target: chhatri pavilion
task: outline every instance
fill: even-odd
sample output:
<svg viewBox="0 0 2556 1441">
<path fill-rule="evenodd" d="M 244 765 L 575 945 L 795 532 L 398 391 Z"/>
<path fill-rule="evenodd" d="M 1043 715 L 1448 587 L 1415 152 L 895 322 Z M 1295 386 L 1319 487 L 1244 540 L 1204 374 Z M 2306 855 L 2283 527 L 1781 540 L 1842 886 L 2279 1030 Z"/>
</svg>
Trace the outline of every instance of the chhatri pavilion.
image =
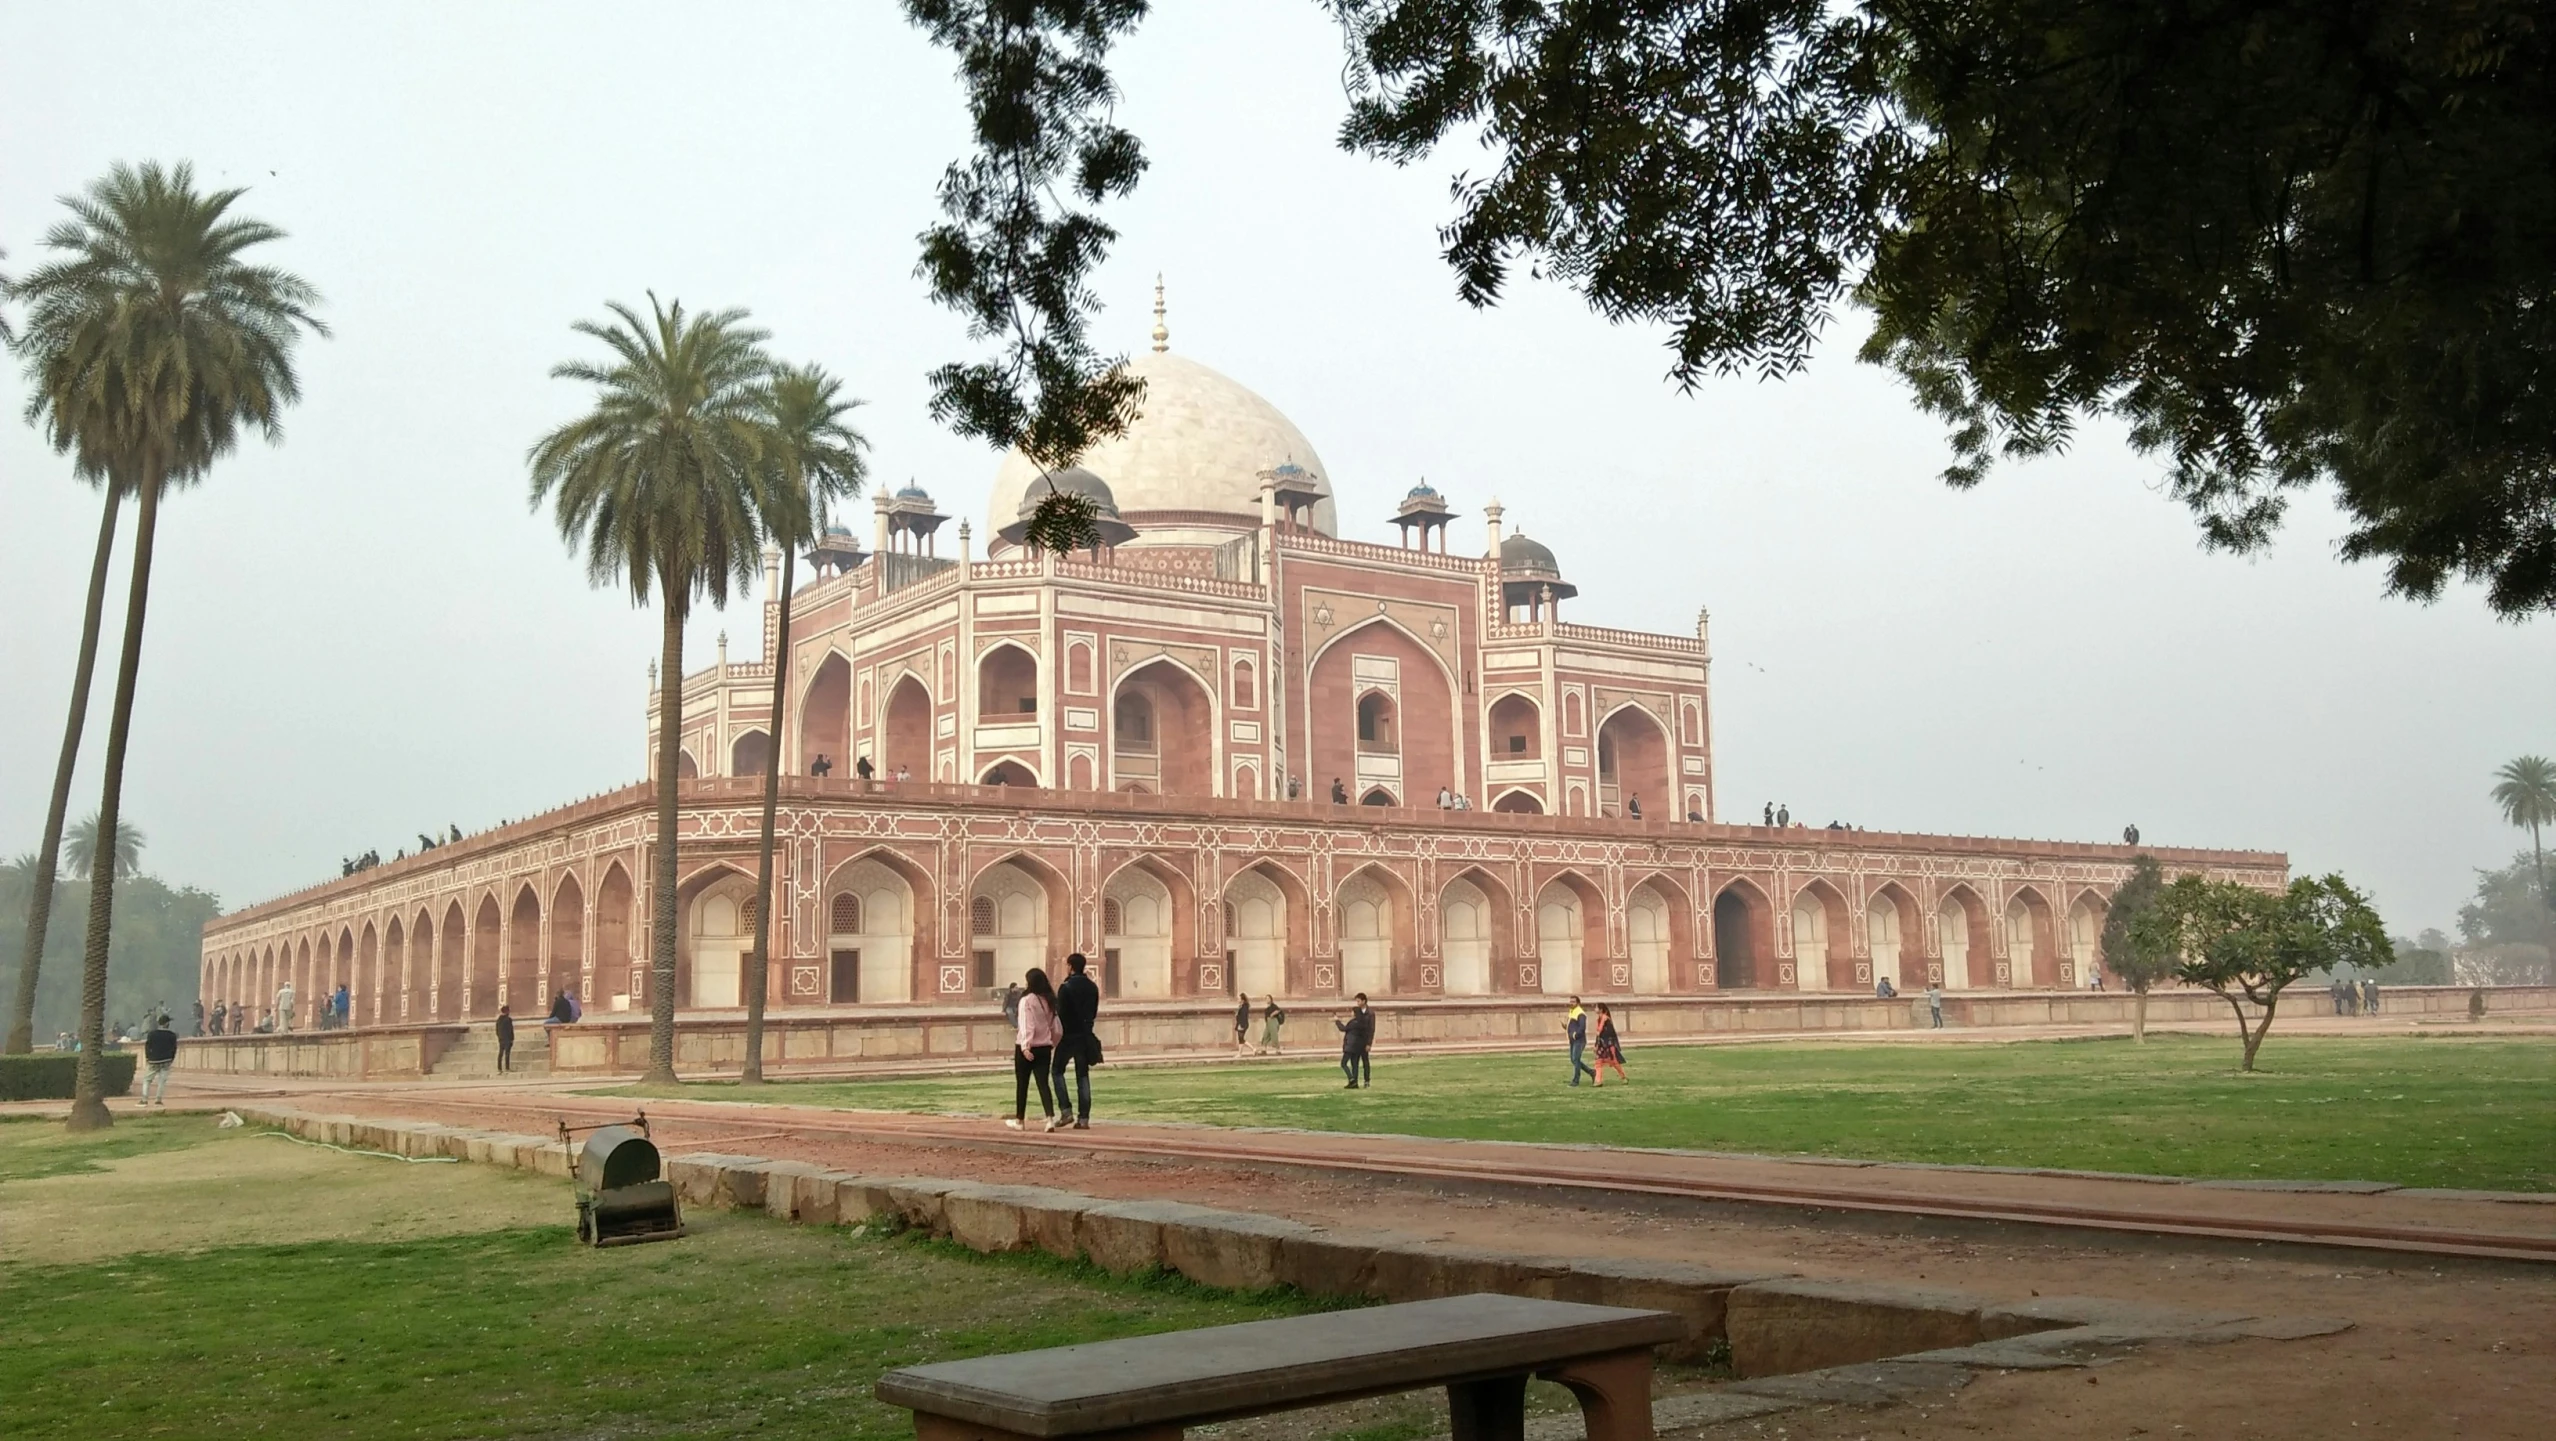
<svg viewBox="0 0 2556 1441">
<path fill-rule="evenodd" d="M 1261 395 L 1169 347 L 1158 301 L 1140 418 L 1054 476 L 1015 453 L 997 469 L 980 530 L 913 485 L 871 499 L 868 532 L 830 527 L 786 598 L 768 554 L 762 651 L 684 677 L 676 1005 L 693 1014 L 735 1010 L 751 955 L 762 775 L 777 744 L 784 773 L 768 993 L 775 1012 L 964 1005 L 1072 949 L 1089 953 L 1118 1003 L 1230 1009 L 1235 993 L 1458 1005 L 1540 993 L 1672 997 L 1944 987 L 1955 992 L 2072 990 L 2096 981 L 2103 910 L 2133 853 L 2118 846 L 1724 824 L 1716 806 L 1708 626 L 1655 634 L 1568 622 L 1573 570 L 1484 498 L 1472 529 L 1451 496 L 1419 484 L 1363 539 L 1345 537 L 1329 469 L 1311 441 Z M 203 996 L 262 1004 L 288 976 L 304 996 L 349 985 L 357 1026 L 407 1026 L 539 1013 L 560 989 L 576 991 L 591 1022 L 645 1009 L 654 795 L 640 783 L 223 917 L 204 932 Z M 1100 543 L 1070 556 L 1025 549 L 1021 524 L 1050 485 L 1087 495 L 1100 515 Z M 2271 884 L 2287 874 L 2280 854 L 2147 848 L 2174 866 Z M 774 645 L 786 604 L 792 650 L 782 714 L 773 714 Z"/>
</svg>

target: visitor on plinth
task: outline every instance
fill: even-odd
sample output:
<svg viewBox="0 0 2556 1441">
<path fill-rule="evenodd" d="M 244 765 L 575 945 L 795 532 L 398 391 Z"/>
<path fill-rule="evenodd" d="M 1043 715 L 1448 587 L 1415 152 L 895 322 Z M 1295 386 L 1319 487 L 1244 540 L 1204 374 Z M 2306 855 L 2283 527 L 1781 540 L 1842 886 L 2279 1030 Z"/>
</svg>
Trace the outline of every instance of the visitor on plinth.
<svg viewBox="0 0 2556 1441">
<path fill-rule="evenodd" d="M 1943 1009 L 1944 993 L 1940 983 L 1930 981 L 1926 991 L 1926 997 L 1929 1006 L 1932 1028 L 1941 1029 L 1944 1025 L 1944 1013 Z"/>
<path fill-rule="evenodd" d="M 275 1030 L 289 1034 L 292 1028 L 296 998 L 294 987 L 288 980 L 279 987 L 274 999 L 273 1014 L 275 1018 Z"/>
<path fill-rule="evenodd" d="M 1020 982 L 1016 981 L 1008 984 L 1000 999 L 1001 1008 L 1007 1024 L 1017 1027 L 1019 1019 L 1019 1005 L 1025 990 Z"/>
<path fill-rule="evenodd" d="M 1015 1112 L 1004 1124 L 1015 1131 L 1024 1128 L 1029 1087 L 1034 1078 L 1042 1106 L 1045 1131 L 1052 1132 L 1059 1127 L 1055 1090 L 1051 1088 L 1050 1072 L 1061 1036 L 1056 992 L 1043 968 L 1032 968 L 1025 975 L 1026 986 L 1016 985 L 1009 988 L 1015 1015 Z M 1055 1079 L 1061 1089 L 1061 1071 Z"/>
<path fill-rule="evenodd" d="M 511 1054 L 515 1040 L 515 1024 L 509 1005 L 501 1005 L 495 1021 L 495 1033 L 498 1047 L 497 1070 L 502 1073 L 511 1071 Z"/>
<path fill-rule="evenodd" d="M 1070 1109 L 1076 1129 L 1088 1128 L 1091 1106 L 1090 1067 L 1102 1060 L 1102 1049 L 1094 1029 L 1100 1000 L 1099 988 L 1086 974 L 1088 959 L 1078 951 L 1067 956 L 1068 977 L 1055 991 L 1055 1008 L 1061 1030 L 1053 1058 L 1056 1096 L 1060 1111 Z M 1065 1081 L 1068 1065 L 1072 1065 L 1076 1084 L 1072 1107 L 1068 1108 Z"/>
<path fill-rule="evenodd" d="M 1344 783 L 1341 778 L 1335 777 L 1330 788 L 1330 797 L 1333 804 L 1338 805 L 1345 805 L 1348 801 L 1348 795 Z"/>
</svg>

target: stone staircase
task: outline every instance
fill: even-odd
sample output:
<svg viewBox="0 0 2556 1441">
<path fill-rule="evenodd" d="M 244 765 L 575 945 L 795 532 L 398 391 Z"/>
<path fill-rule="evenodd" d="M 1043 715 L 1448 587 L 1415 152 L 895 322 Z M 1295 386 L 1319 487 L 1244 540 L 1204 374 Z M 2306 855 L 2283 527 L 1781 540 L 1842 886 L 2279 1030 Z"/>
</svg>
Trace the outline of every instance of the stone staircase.
<svg viewBox="0 0 2556 1441">
<path fill-rule="evenodd" d="M 497 1069 L 497 1045 L 493 1021 L 470 1022 L 465 1036 L 436 1060 L 430 1073 L 437 1078 L 494 1078 L 500 1074 Z M 518 1021 L 511 1059 L 511 1072 L 532 1076 L 545 1076 L 550 1073 L 547 1028 L 538 1022 L 527 1024 Z"/>
</svg>

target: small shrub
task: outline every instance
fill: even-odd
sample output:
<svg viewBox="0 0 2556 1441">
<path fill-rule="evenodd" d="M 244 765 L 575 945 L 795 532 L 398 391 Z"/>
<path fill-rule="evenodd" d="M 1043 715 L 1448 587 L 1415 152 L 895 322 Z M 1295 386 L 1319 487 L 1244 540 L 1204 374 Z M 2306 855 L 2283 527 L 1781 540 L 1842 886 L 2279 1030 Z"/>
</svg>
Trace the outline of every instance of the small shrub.
<svg viewBox="0 0 2556 1441">
<path fill-rule="evenodd" d="M 71 1099 L 75 1095 L 77 1053 L 52 1052 L 0 1056 L 0 1101 Z M 139 1056 L 130 1052 L 107 1052 L 100 1056 L 102 1090 L 109 1096 L 127 1094 L 132 1086 Z"/>
</svg>

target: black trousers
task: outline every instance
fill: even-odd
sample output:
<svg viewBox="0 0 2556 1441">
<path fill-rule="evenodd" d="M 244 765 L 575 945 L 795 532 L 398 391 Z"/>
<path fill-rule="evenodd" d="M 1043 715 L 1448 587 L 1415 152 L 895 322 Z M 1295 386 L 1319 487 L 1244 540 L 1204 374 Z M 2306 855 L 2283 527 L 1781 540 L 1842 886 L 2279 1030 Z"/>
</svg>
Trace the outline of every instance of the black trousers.
<svg viewBox="0 0 2556 1441">
<path fill-rule="evenodd" d="M 1053 1046 L 1034 1047 L 1026 1057 L 1016 1048 L 1014 1056 L 1016 1090 L 1015 1119 L 1024 1117 L 1031 1082 L 1034 1076 L 1044 1115 L 1054 1116 L 1055 1108 L 1049 1077 Z"/>
<path fill-rule="evenodd" d="M 1344 1048 L 1340 1064 L 1345 1076 L 1350 1084 L 1372 1084 L 1370 1053 L 1366 1047 Z"/>
</svg>

